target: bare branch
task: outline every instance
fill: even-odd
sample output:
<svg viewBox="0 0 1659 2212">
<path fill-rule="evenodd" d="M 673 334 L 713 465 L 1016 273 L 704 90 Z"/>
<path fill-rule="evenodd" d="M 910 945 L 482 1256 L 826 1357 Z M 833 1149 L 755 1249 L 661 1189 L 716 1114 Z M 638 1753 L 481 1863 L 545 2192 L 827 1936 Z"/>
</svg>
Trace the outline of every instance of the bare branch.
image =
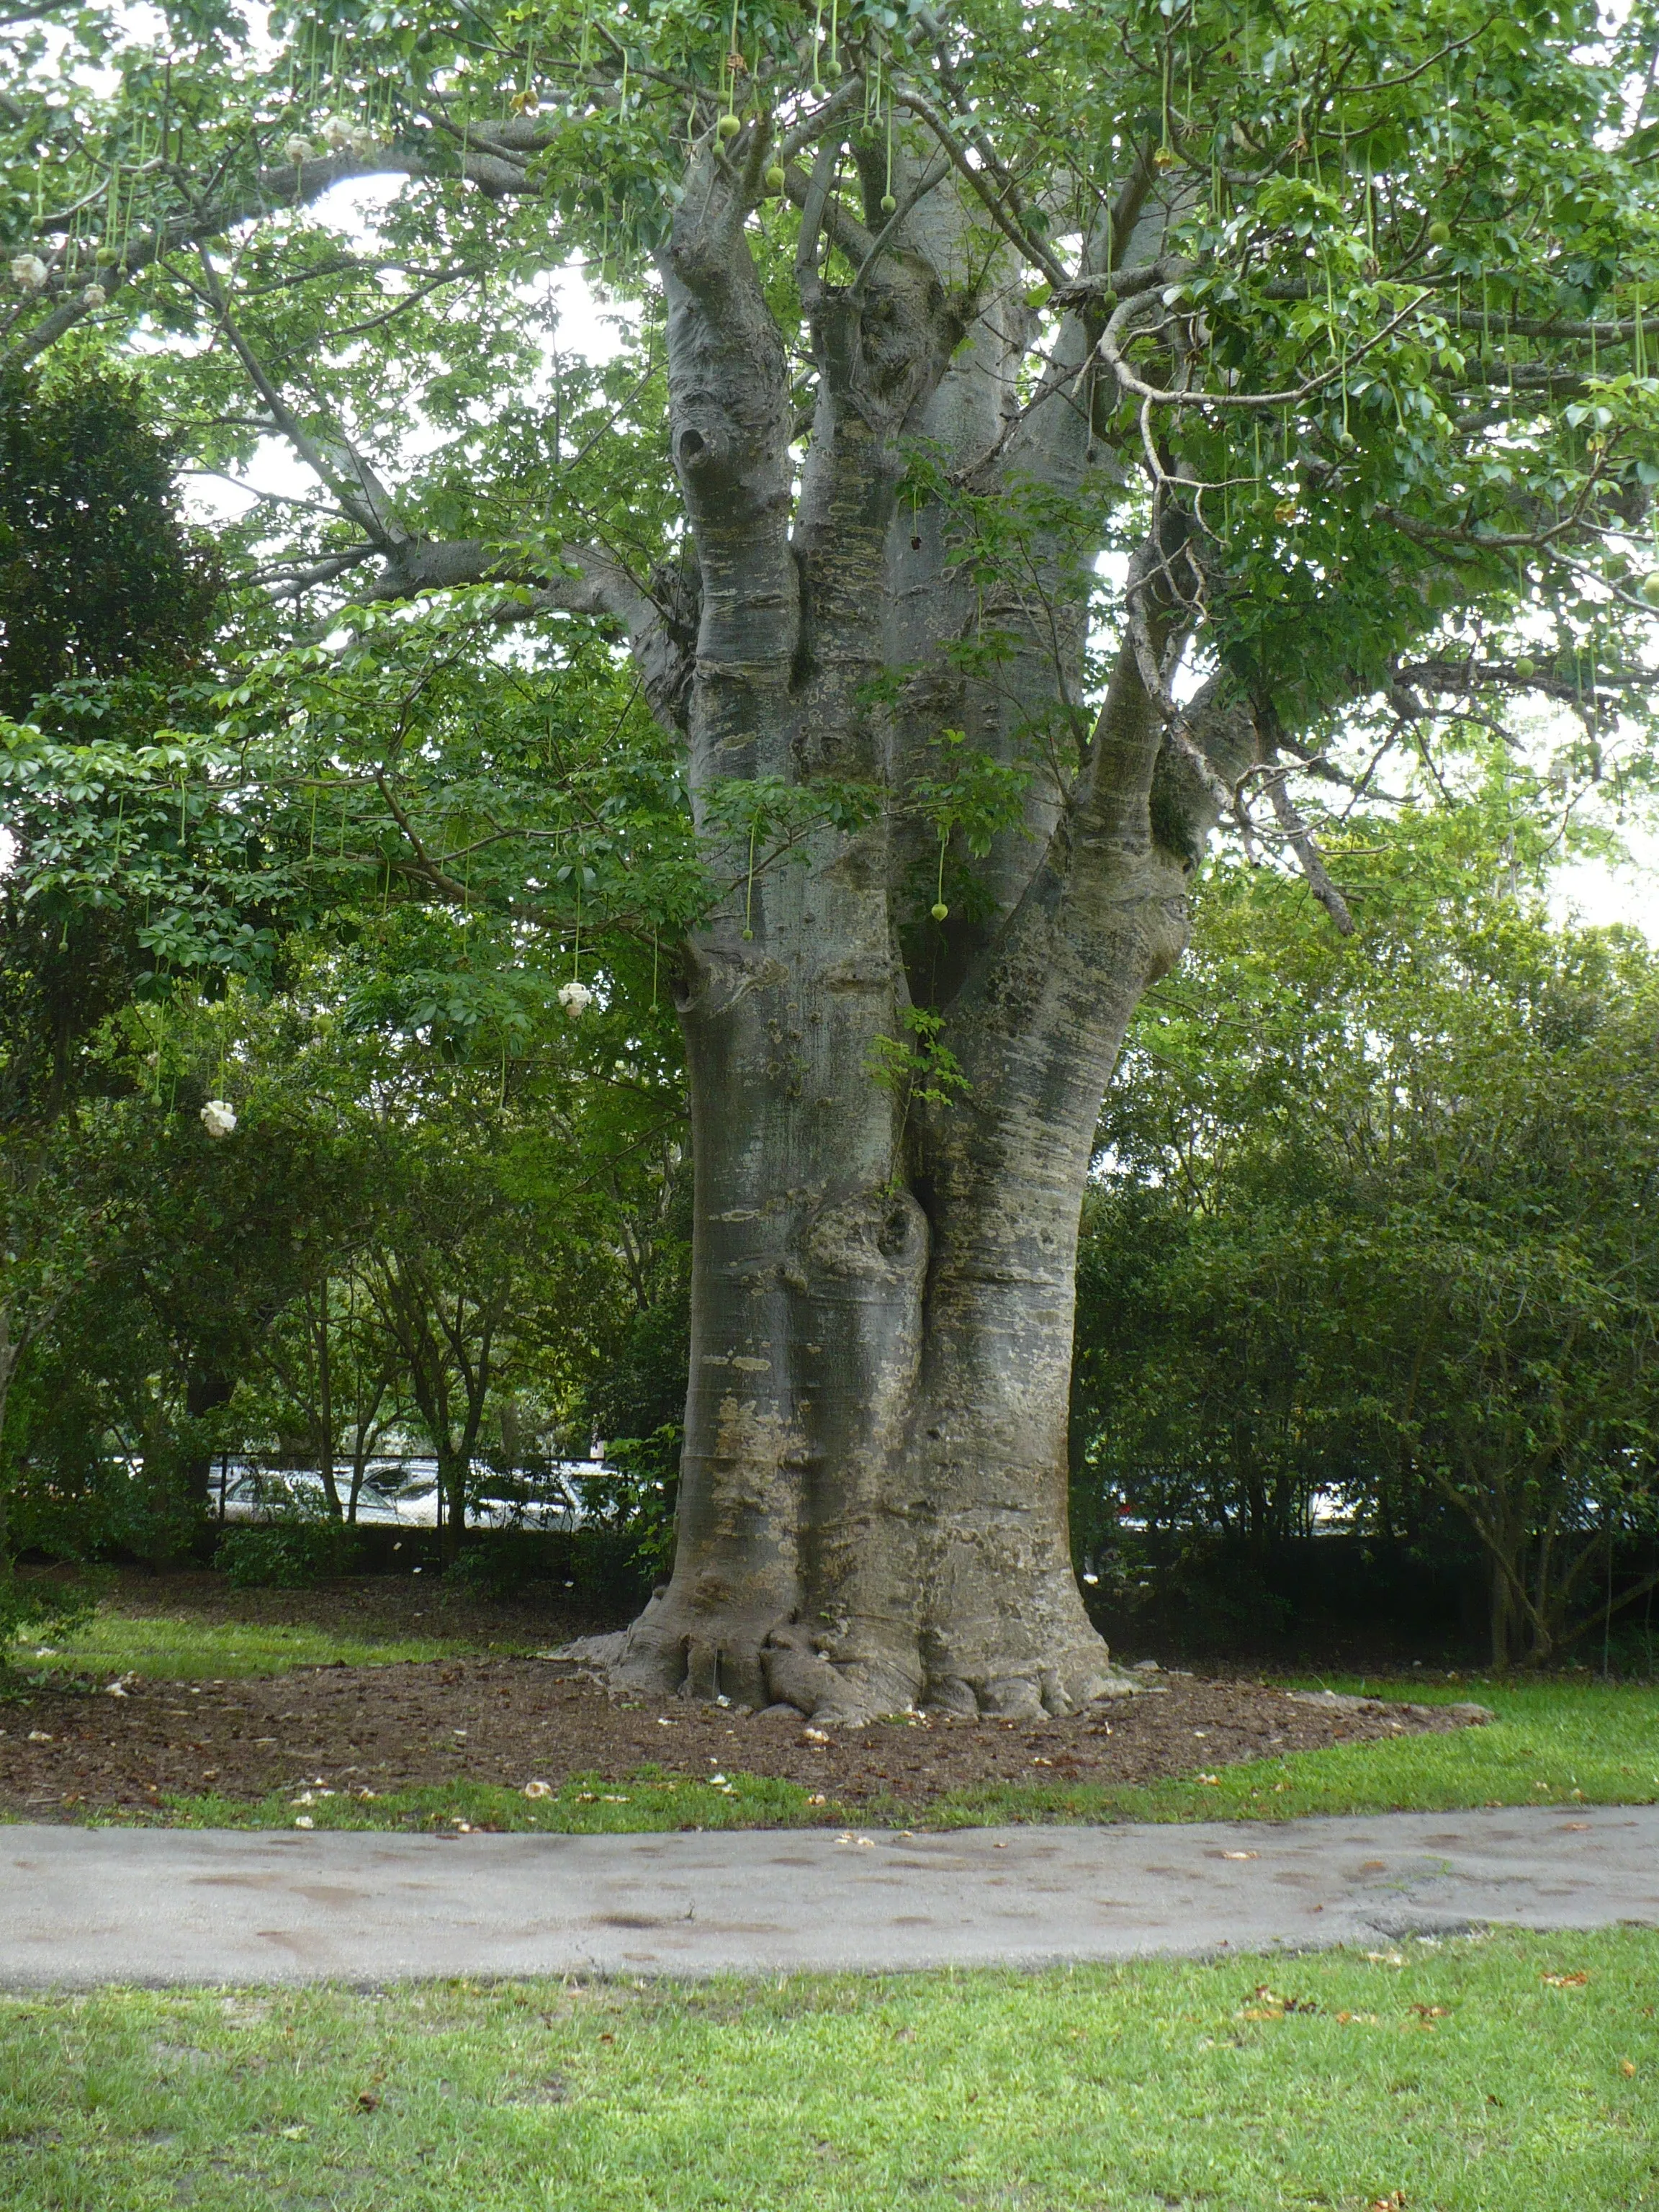
<svg viewBox="0 0 1659 2212">
<path fill-rule="evenodd" d="M 1059 289 L 1067 283 L 1067 274 L 1047 246 L 1037 242 L 1008 212 L 984 171 L 974 166 L 950 125 L 929 96 L 906 79 L 894 79 L 891 97 L 924 120 L 997 225 L 1024 258 L 1041 270 L 1053 285 Z"/>
<path fill-rule="evenodd" d="M 392 496 L 365 459 L 337 430 L 313 436 L 289 408 L 236 324 L 204 243 L 198 249 L 207 297 L 225 335 L 278 428 L 300 456 L 333 493 L 343 511 L 376 544 L 389 551 L 410 540 L 411 534 L 398 519 Z"/>
<path fill-rule="evenodd" d="M 1314 897 L 1327 909 L 1339 933 L 1346 938 L 1355 933 L 1355 924 L 1346 900 L 1328 873 L 1312 831 L 1291 799 L 1285 781 L 1289 769 L 1274 774 L 1267 781 L 1268 794 L 1275 815 L 1304 873 Z"/>
</svg>

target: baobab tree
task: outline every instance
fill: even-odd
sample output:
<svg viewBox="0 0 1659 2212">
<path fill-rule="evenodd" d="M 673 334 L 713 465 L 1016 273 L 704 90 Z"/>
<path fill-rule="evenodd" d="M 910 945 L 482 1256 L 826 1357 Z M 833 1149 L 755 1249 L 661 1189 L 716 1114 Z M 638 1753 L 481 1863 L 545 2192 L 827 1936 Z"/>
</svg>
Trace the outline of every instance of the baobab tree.
<svg viewBox="0 0 1659 2212">
<path fill-rule="evenodd" d="M 277 50 L 181 16 L 154 50 L 118 46 L 118 91 L 53 92 L 41 46 L 4 112 L 39 190 L 11 204 L 11 359 L 72 343 L 137 346 L 196 452 L 233 469 L 255 434 L 286 441 L 314 489 L 261 510 L 257 572 L 304 638 L 467 592 L 478 638 L 589 626 L 629 656 L 641 696 L 678 747 L 707 893 L 667 954 L 685 1046 L 697 1191 L 690 1367 L 674 1573 L 604 1657 L 625 1684 L 850 1719 L 912 1705 L 998 1715 L 1069 1711 L 1115 1686 L 1068 1556 L 1066 1435 L 1076 1233 L 1102 1097 L 1136 1002 L 1181 957 L 1197 872 L 1218 823 L 1305 878 L 1323 926 L 1363 935 L 1364 915 L 1320 858 L 1317 794 L 1364 798 L 1389 747 L 1428 759 L 1448 726 L 1501 727 L 1511 694 L 1555 702 L 1578 719 L 1573 790 L 1644 684 L 1637 635 L 1659 589 L 1634 541 L 1658 461 L 1645 313 L 1656 283 L 1646 14 L 1603 34 L 1594 9 L 1162 0 L 1162 5 L 574 4 L 345 4 L 273 21 Z M 629 324 L 626 361 L 580 447 L 565 433 L 546 274 L 575 258 Z M 469 896 L 398 760 L 380 775 L 386 879 L 428 897 Z"/>
</svg>

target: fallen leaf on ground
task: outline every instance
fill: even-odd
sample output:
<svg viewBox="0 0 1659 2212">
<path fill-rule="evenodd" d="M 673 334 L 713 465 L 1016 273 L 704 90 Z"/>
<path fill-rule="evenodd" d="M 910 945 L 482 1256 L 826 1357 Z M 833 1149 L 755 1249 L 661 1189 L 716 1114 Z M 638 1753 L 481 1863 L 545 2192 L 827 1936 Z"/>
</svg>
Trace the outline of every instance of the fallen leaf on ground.
<svg viewBox="0 0 1659 2212">
<path fill-rule="evenodd" d="M 1588 1972 L 1578 1971 L 1571 1973 L 1559 1974 L 1546 1973 L 1540 1978 L 1547 1985 L 1559 1988 L 1574 1988 L 1586 1985 L 1589 1978 Z"/>
</svg>

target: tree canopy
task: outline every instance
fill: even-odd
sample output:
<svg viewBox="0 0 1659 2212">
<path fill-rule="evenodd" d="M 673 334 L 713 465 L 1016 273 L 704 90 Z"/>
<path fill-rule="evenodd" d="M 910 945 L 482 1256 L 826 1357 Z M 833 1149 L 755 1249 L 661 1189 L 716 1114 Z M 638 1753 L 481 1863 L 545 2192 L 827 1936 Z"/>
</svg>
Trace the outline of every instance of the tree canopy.
<svg viewBox="0 0 1659 2212">
<path fill-rule="evenodd" d="M 1343 939 L 1391 925 L 1363 865 L 1367 823 L 1427 799 L 1468 810 L 1496 742 L 1547 845 L 1639 800 L 1650 781 L 1651 489 L 1658 481 L 1652 10 L 1185 0 L 1112 7 L 595 3 L 428 9 L 354 0 L 313 13 L 85 10 L 3 25 L 9 274 L 0 362 L 35 422 L 112 358 L 131 365 L 185 466 L 246 485 L 280 444 L 306 488 L 253 494 L 219 545 L 231 591 L 216 697 L 172 675 L 148 730 L 13 717 L 0 763 L 35 899 L 118 914 L 150 959 L 144 988 L 270 989 L 300 938 L 380 945 L 377 1018 L 434 1054 L 509 1064 L 592 1019 L 637 1056 L 678 1011 L 696 1164 L 688 1402 L 674 1575 L 612 1660 L 632 1681 L 852 1717 L 925 1698 L 956 1711 L 1068 1710 L 1108 1680 L 1068 1565 L 1065 1437 L 1073 1262 L 1101 1098 L 1136 1004 L 1182 957 L 1199 867 L 1218 827 L 1275 876 L 1295 871 Z M 611 324 L 572 336 L 571 271 Z"/>
</svg>

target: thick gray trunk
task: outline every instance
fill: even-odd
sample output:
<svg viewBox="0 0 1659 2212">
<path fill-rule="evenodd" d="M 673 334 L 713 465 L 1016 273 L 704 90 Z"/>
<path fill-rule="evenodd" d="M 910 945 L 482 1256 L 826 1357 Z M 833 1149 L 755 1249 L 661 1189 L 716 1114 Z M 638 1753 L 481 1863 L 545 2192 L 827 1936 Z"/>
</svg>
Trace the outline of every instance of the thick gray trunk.
<svg viewBox="0 0 1659 2212">
<path fill-rule="evenodd" d="M 808 862 L 768 876 L 696 951 L 682 1010 L 689 1049 L 697 1185 L 691 1371 L 675 1571 L 629 1635 L 620 1673 L 635 1686 L 849 1718 L 924 1704 L 960 1712 L 1067 1711 L 1114 1686 L 1106 1649 L 1085 1614 L 1069 1560 L 1066 1440 L 1077 1228 L 1100 1100 L 1128 1017 L 1143 988 L 1174 959 L 1185 927 L 1182 871 L 1146 833 L 1144 796 L 1158 733 L 1126 659 L 1063 837 L 963 994 L 946 1031 L 969 1085 L 958 1100 L 902 1127 L 902 1097 L 870 1074 L 876 1038 L 898 1036 L 906 994 L 877 835 L 824 838 Z"/>
<path fill-rule="evenodd" d="M 841 202 L 823 217 L 860 281 L 831 287 L 806 249 L 799 270 L 817 372 L 817 418 L 797 487 L 786 356 L 743 242 L 747 174 L 710 152 L 693 169 L 662 268 L 668 305 L 672 437 L 702 574 L 701 627 L 686 697 L 692 800 L 726 896 L 684 957 L 680 1004 L 690 1074 L 696 1181 L 691 1358 L 674 1571 L 629 1633 L 598 1652 L 629 1686 L 852 1720 L 924 1704 L 963 1713 L 1063 1712 L 1119 1686 L 1073 1580 L 1068 1541 L 1066 1431 L 1078 1224 L 1100 1103 L 1131 1011 L 1183 941 L 1187 863 L 1152 839 L 1150 797 L 1163 732 L 1127 650 L 1081 768 L 1050 742 L 1075 708 L 1083 655 L 1081 552 L 1059 528 L 1027 536 L 1027 594 L 1006 593 L 989 617 L 1009 644 L 988 678 L 962 673 L 951 652 L 986 615 L 933 501 L 896 496 L 911 437 L 994 482 L 1000 446 L 1049 495 L 1096 483 L 1086 398 L 1042 438 L 1012 420 L 1015 365 L 1031 337 L 1024 301 L 990 273 L 977 291 L 953 292 L 939 270 L 985 264 L 961 202 L 942 195 L 884 260 Z M 907 796 L 949 726 L 994 760 L 1033 759 L 1025 818 L 976 864 L 973 908 L 941 930 L 915 878 L 930 831 Z M 729 800 L 755 779 L 870 793 L 867 821 L 811 829 L 783 859 Z M 902 1074 L 912 1005 L 936 1012 L 967 1086 L 942 1106 Z"/>
</svg>

